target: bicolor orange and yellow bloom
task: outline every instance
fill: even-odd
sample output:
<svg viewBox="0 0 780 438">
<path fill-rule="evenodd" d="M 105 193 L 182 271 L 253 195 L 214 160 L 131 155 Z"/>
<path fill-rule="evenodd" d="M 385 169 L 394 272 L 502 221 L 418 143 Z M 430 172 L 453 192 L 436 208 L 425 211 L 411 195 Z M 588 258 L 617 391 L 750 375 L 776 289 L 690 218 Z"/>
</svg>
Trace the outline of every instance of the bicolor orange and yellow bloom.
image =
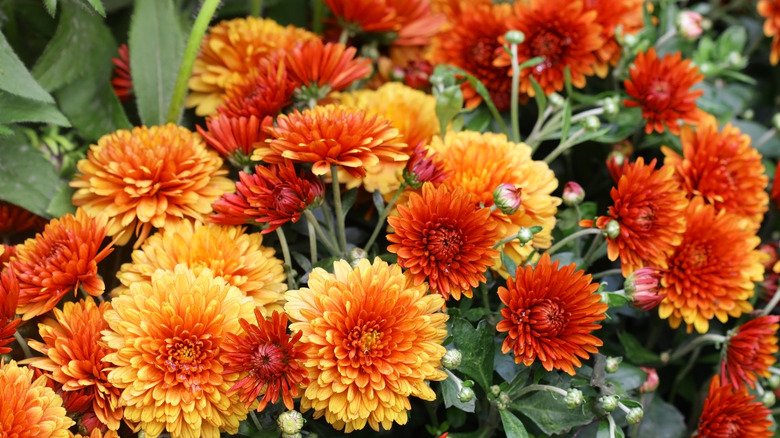
<svg viewBox="0 0 780 438">
<path fill-rule="evenodd" d="M 721 384 L 719 376 L 714 376 L 710 382 L 708 395 L 704 402 L 703 410 L 699 417 L 697 432 L 694 436 L 703 438 L 714 437 L 737 437 L 768 438 L 773 436 L 773 432 L 769 429 L 773 423 L 769 418 L 771 411 L 762 403 L 755 400 L 755 396 L 749 395 L 746 390 L 734 388 L 731 384 Z"/>
<path fill-rule="evenodd" d="M 741 325 L 731 333 L 726 343 L 726 351 L 725 358 L 722 363 L 722 370 L 721 375 L 724 381 L 730 383 L 734 388 L 755 387 L 755 383 L 759 377 L 769 378 L 771 375 L 768 369 L 778 361 L 774 356 L 778 351 L 778 340 L 777 333 L 780 326 L 780 315 L 763 315 Z"/>
<path fill-rule="evenodd" d="M 606 77 L 609 67 L 617 65 L 621 55 L 622 50 L 617 38 L 618 30 L 622 36 L 636 33 L 644 27 L 643 18 L 643 0 L 584 0 L 584 11 L 597 11 L 595 23 L 601 26 L 601 33 L 604 43 L 595 53 L 597 60 L 593 68 L 599 77 Z"/>
</svg>

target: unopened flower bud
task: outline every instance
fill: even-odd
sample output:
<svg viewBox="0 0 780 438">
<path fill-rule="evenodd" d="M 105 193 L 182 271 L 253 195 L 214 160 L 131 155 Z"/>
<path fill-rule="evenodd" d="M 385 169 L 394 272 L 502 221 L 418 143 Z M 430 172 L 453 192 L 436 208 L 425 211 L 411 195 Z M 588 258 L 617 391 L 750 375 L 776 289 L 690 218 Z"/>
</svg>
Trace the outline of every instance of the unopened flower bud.
<svg viewBox="0 0 780 438">
<path fill-rule="evenodd" d="M 556 93 L 553 93 L 548 96 L 548 101 L 553 107 L 557 108 L 561 108 L 565 105 L 565 100 L 560 94 Z"/>
<path fill-rule="evenodd" d="M 703 62 L 702 64 L 698 66 L 699 72 L 705 75 L 705 76 L 711 74 L 714 70 L 714 66 L 712 63 L 708 62 Z"/>
<path fill-rule="evenodd" d="M 640 393 L 646 393 L 654 391 L 658 387 L 659 383 L 659 378 L 657 372 L 654 368 L 644 367 L 640 367 L 641 370 L 647 373 L 647 377 L 644 383 L 639 388 Z"/>
<path fill-rule="evenodd" d="M 303 426 L 305 421 L 301 413 L 295 410 L 291 410 L 281 413 L 277 420 L 277 424 L 283 433 L 290 434 L 294 434 L 300 431 Z"/>
<path fill-rule="evenodd" d="M 459 400 L 464 403 L 471 401 L 475 396 L 475 394 L 474 390 L 470 387 L 463 386 L 460 390 L 457 395 Z"/>
<path fill-rule="evenodd" d="M 584 402 L 584 396 L 581 390 L 574 388 L 570 388 L 567 393 L 563 400 L 566 405 L 569 409 L 573 409 L 581 406 Z"/>
<path fill-rule="evenodd" d="M 636 46 L 639 42 L 639 38 L 637 35 L 633 34 L 625 34 L 623 38 L 624 42 L 627 47 L 632 48 Z"/>
<path fill-rule="evenodd" d="M 773 391 L 768 391 L 763 394 L 761 402 L 767 407 L 772 407 L 776 402 L 776 397 Z"/>
<path fill-rule="evenodd" d="M 611 412 L 615 410 L 618 406 L 619 398 L 617 395 L 607 395 L 599 398 L 599 402 L 602 408 L 607 412 Z"/>
<path fill-rule="evenodd" d="M 772 126 L 778 131 L 780 131 L 780 113 L 776 113 L 772 118 Z"/>
<path fill-rule="evenodd" d="M 525 39 L 524 33 L 518 30 L 510 30 L 504 34 L 505 40 L 510 44 L 522 44 Z"/>
<path fill-rule="evenodd" d="M 703 17 L 700 13 L 688 10 L 689 11 L 682 11 L 677 15 L 676 24 L 680 35 L 684 38 L 691 40 L 698 38 L 702 32 L 701 22 Z"/>
<path fill-rule="evenodd" d="M 742 113 L 741 118 L 745 120 L 753 120 L 755 116 L 755 112 L 752 108 L 748 108 Z"/>
<path fill-rule="evenodd" d="M 406 73 L 404 69 L 399 66 L 394 66 L 396 67 L 393 67 L 389 74 L 389 79 L 392 81 L 397 81 L 399 82 L 404 80 L 406 76 Z"/>
<path fill-rule="evenodd" d="M 618 371 L 620 363 L 622 362 L 622 357 L 610 357 L 612 356 L 606 358 L 606 371 L 609 373 L 614 373 Z"/>
<path fill-rule="evenodd" d="M 599 118 L 594 115 L 586 117 L 583 121 L 583 126 L 587 132 L 594 132 L 601 127 L 601 122 Z"/>
<path fill-rule="evenodd" d="M 505 392 L 501 392 L 498 398 L 498 399 L 501 403 L 508 404 L 511 402 L 511 398 L 509 394 Z"/>
<path fill-rule="evenodd" d="M 780 376 L 773 374 L 768 380 L 768 385 L 774 390 L 780 388 Z"/>
<path fill-rule="evenodd" d="M 578 205 L 584 200 L 585 196 L 585 191 L 578 183 L 573 181 L 569 181 L 564 185 L 562 198 L 564 203 L 569 206 L 573 206 Z"/>
<path fill-rule="evenodd" d="M 626 279 L 624 283 L 624 287 L 626 294 L 632 301 L 632 303 L 635 307 L 645 311 L 650 311 L 659 305 L 665 297 L 665 294 L 659 294 L 660 286 L 660 279 L 662 275 L 661 270 L 651 267 L 643 267 L 632 272 Z"/>
<path fill-rule="evenodd" d="M 616 97 L 609 97 L 604 99 L 603 106 L 604 110 L 604 114 L 609 118 L 615 117 L 619 112 L 620 108 L 619 99 Z"/>
<path fill-rule="evenodd" d="M 521 192 L 521 188 L 516 187 L 512 184 L 506 183 L 502 183 L 494 190 L 493 197 L 496 206 L 503 214 L 510 215 L 516 213 L 522 204 Z"/>
<path fill-rule="evenodd" d="M 281 435 L 281 438 L 302 438 L 302 434 L 299 432 L 297 432 L 292 434 L 284 433 L 284 431 Z"/>
<path fill-rule="evenodd" d="M 613 219 L 606 223 L 605 229 L 607 236 L 611 239 L 615 239 L 619 237 L 620 233 L 620 223 L 616 220 Z"/>
<path fill-rule="evenodd" d="M 521 245 L 524 245 L 528 243 L 533 240 L 534 232 L 530 229 L 525 227 L 521 227 L 517 235 L 519 241 L 520 241 Z"/>
<path fill-rule="evenodd" d="M 492 395 L 498 397 L 501 392 L 501 390 L 499 385 L 493 385 L 489 388 Z"/>
<path fill-rule="evenodd" d="M 640 423 L 643 417 L 644 413 L 643 409 L 638 407 L 630 409 L 626 416 L 626 420 L 628 424 L 636 424 Z"/>
<path fill-rule="evenodd" d="M 451 370 L 457 368 L 460 364 L 462 360 L 462 355 L 460 351 L 456 349 L 451 349 L 446 352 L 442 359 L 442 365 L 446 368 Z"/>
<path fill-rule="evenodd" d="M 727 57 L 727 62 L 729 66 L 736 69 L 740 69 L 744 67 L 745 62 L 745 58 L 741 54 L 737 52 L 731 52 Z"/>
<path fill-rule="evenodd" d="M 349 259 L 352 266 L 356 267 L 359 261 L 368 257 L 368 255 L 364 249 L 356 247 L 349 251 Z"/>
</svg>

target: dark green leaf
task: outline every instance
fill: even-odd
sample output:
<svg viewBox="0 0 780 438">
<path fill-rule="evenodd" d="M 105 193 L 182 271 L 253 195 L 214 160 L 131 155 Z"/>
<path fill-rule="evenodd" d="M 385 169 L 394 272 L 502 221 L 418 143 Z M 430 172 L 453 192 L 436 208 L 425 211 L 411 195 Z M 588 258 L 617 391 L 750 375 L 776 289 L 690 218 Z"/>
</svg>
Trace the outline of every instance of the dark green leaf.
<svg viewBox="0 0 780 438">
<path fill-rule="evenodd" d="M 379 190 L 377 190 L 372 193 L 372 200 L 374 205 L 378 212 L 380 212 L 384 210 L 385 206 L 384 198 Z"/>
<path fill-rule="evenodd" d="M 130 68 L 133 73 L 133 85 L 140 117 L 145 125 L 161 125 L 165 123 L 184 46 L 184 38 L 171 0 L 137 0 L 135 6 L 129 33 Z"/>
<path fill-rule="evenodd" d="M 528 75 L 535 93 L 534 98 L 536 102 L 538 110 L 538 117 L 541 117 L 545 110 L 547 106 L 547 99 L 545 94 L 543 90 L 533 75 Z"/>
<path fill-rule="evenodd" d="M 507 271 L 512 278 L 514 278 L 517 269 L 517 265 L 515 261 L 505 253 L 502 251 L 500 254 L 500 259 L 503 266 Z"/>
<path fill-rule="evenodd" d="M 452 332 L 457 348 L 461 350 L 462 360 L 458 370 L 472 378 L 487 391 L 492 383 L 493 367 L 493 328 L 484 320 L 479 323 L 476 329 L 465 319 L 458 318 L 453 321 Z"/>
<path fill-rule="evenodd" d="M 103 17 L 105 17 L 106 13 L 100 0 L 86 0 L 89 5 L 97 12 Z"/>
<path fill-rule="evenodd" d="M 448 378 L 441 382 L 443 400 L 446 408 L 454 406 L 463 411 L 472 413 L 475 412 L 476 401 L 476 397 L 472 398 L 469 402 L 461 402 L 457 395 L 462 385 L 462 380 L 450 372 L 447 372 Z"/>
<path fill-rule="evenodd" d="M 639 388 L 646 379 L 647 373 L 643 371 L 638 367 L 623 361 L 615 373 L 607 373 L 606 380 L 609 381 L 619 383 L 622 389 L 627 392 Z"/>
<path fill-rule="evenodd" d="M 547 391 L 537 391 L 528 397 L 512 402 L 510 406 L 512 409 L 526 417 L 539 427 L 542 432 L 548 435 L 558 434 L 569 430 L 574 427 L 581 426 L 590 423 L 593 419 L 593 414 L 584 412 L 583 409 L 569 409 L 563 402 L 563 396 L 559 395 L 554 395 Z"/>
<path fill-rule="evenodd" d="M 45 91 L 14 52 L 12 48 L 8 43 L 4 35 L 0 31 L 0 89 L 12 94 L 41 102 L 54 104 L 54 100 L 51 95 Z"/>
<path fill-rule="evenodd" d="M 50 123 L 66 127 L 72 126 L 68 120 L 57 108 L 55 104 L 33 100 L 2 92 L 0 92 L 0 124 L 4 124 L 24 122 L 29 122 Z"/>
<path fill-rule="evenodd" d="M 506 438 L 528 438 L 529 436 L 523 424 L 516 416 L 506 409 L 499 410 Z"/>
<path fill-rule="evenodd" d="M 758 148 L 758 151 L 765 157 L 777 158 L 780 157 L 780 138 L 776 135 L 769 134 L 767 137 L 769 129 L 762 125 L 753 121 L 739 120 L 732 120 L 731 123 L 740 129 L 745 134 L 751 137 L 753 146 Z"/>
<path fill-rule="evenodd" d="M 97 76 L 103 79 L 95 79 L 96 75 L 89 73 L 81 77 L 55 93 L 63 111 L 78 130 L 81 136 L 94 141 L 106 134 L 121 129 L 128 129 L 132 128 L 123 109 L 110 84 L 108 77 L 110 73 L 110 68 Z"/>
<path fill-rule="evenodd" d="M 597 438 L 610 438 L 611 434 L 610 433 L 610 426 L 609 422 L 606 418 L 599 421 L 598 426 L 596 437 Z"/>
<path fill-rule="evenodd" d="M 300 265 L 304 272 L 311 272 L 312 266 L 311 260 L 307 257 L 300 253 L 295 251 L 291 251 L 291 254 L 294 260 Z"/>
<path fill-rule="evenodd" d="M 48 13 L 53 17 L 55 16 L 56 12 L 57 4 L 57 0 L 44 0 L 44 5 Z"/>
<path fill-rule="evenodd" d="M 3 139 L 0 143 L 0 172 L 3 176 L 0 180 L 0 199 L 16 204 L 40 216 L 48 217 L 47 211 L 56 192 L 61 182 L 52 163 L 44 158 L 41 152 L 29 145 L 26 137 L 20 131 L 15 131 L 14 135 Z"/>
<path fill-rule="evenodd" d="M 560 142 L 563 143 L 565 142 L 568 136 L 569 131 L 571 124 L 571 115 L 572 117 L 571 108 L 571 103 L 569 99 L 566 99 L 564 103 L 563 112 L 563 117 Z"/>
<path fill-rule="evenodd" d="M 597 213 L 597 204 L 594 202 L 584 202 L 579 205 L 580 214 L 583 219 L 592 219 L 596 217 Z"/>
<path fill-rule="evenodd" d="M 494 338 L 494 368 L 496 372 L 500 376 L 507 382 L 511 382 L 519 373 L 522 369 L 527 371 L 527 367 L 519 365 L 515 363 L 514 356 L 513 354 L 503 354 L 501 348 L 503 341 L 499 338 Z"/>
<path fill-rule="evenodd" d="M 440 123 L 440 131 L 443 137 L 446 132 L 447 127 L 455 116 L 458 114 L 463 106 L 463 95 L 459 85 L 452 85 L 440 90 L 433 92 L 436 100 L 435 111 Z"/>
<path fill-rule="evenodd" d="M 47 214 L 52 217 L 60 217 L 68 213 L 75 214 L 76 208 L 72 203 L 72 197 L 74 189 L 70 187 L 66 181 L 61 181 L 57 188 L 47 208 Z"/>
<path fill-rule="evenodd" d="M 626 407 L 631 408 L 641 408 L 643 407 L 641 403 L 637 401 L 628 399 L 621 399 L 621 403 L 623 403 Z"/>
<path fill-rule="evenodd" d="M 638 438 L 654 438 L 658 437 L 671 438 L 682 438 L 688 436 L 683 415 L 674 406 L 667 403 L 653 394 L 653 398 L 646 408 L 642 421 L 639 426 L 638 434 Z"/>
<path fill-rule="evenodd" d="M 632 362 L 636 364 L 639 364 L 658 361 L 659 359 L 658 355 L 648 350 L 632 335 L 626 332 L 618 333 L 619 340 L 625 349 L 627 358 Z"/>
<path fill-rule="evenodd" d="M 345 219 L 349 211 L 354 204 L 357 195 L 358 189 L 354 188 L 349 190 L 346 192 L 341 194 L 342 198 L 342 209 Z"/>
<path fill-rule="evenodd" d="M 610 308 L 622 307 L 630 302 L 630 299 L 623 294 L 619 293 L 608 292 L 604 294 L 607 298 L 607 302 Z"/>
</svg>

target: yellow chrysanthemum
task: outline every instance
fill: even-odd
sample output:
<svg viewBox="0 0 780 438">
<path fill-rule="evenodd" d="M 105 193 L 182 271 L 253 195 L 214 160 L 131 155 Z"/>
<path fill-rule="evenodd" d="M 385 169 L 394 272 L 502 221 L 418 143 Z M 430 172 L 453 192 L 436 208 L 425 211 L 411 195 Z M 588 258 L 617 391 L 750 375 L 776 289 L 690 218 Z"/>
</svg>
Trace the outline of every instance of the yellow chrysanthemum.
<svg viewBox="0 0 780 438">
<path fill-rule="evenodd" d="M 409 396 L 431 401 L 435 399 L 435 394 L 425 381 L 446 379 L 446 375 L 438 368 L 446 349 L 441 345 L 447 334 L 445 323 L 449 316 L 440 312 L 445 300 L 438 294 L 429 294 L 426 282 L 414 287 L 412 277 L 404 274 L 398 265 L 389 265 L 377 257 L 373 263 L 361 258 L 354 270 L 345 259 L 334 263 L 334 275 L 316 267 L 310 274 L 307 288 L 287 292 L 285 309 L 293 322 L 289 329 L 303 332 L 301 343 L 309 357 L 305 364 L 309 374 L 310 382 L 301 401 L 302 410 L 314 409 L 314 418 L 323 417 L 337 429 L 347 432 L 364 428 L 367 422 L 373 430 L 390 429 L 393 423 L 405 424 L 410 407 Z"/>
<path fill-rule="evenodd" d="M 283 295 L 287 288 L 285 275 L 282 261 L 274 256 L 274 249 L 262 246 L 262 235 L 258 233 L 245 233 L 244 227 L 206 224 L 184 220 L 150 237 L 140 249 L 133 252 L 132 263 L 123 264 L 117 277 L 123 283 L 112 291 L 112 295 L 117 296 L 127 293 L 131 285 L 138 282 L 149 282 L 157 269 L 173 271 L 176 265 L 181 263 L 187 265 L 196 275 L 205 268 L 211 269 L 215 276 L 222 277 L 228 283 L 238 288 L 245 294 L 253 299 L 264 315 L 270 316 L 273 310 L 281 311 Z"/>
<path fill-rule="evenodd" d="M 126 420 L 135 424 L 152 438 L 167 430 L 173 438 L 208 437 L 218 438 L 222 430 L 232 434 L 238 433 L 239 422 L 245 419 L 249 408 L 236 395 L 227 394 L 240 376 L 236 373 L 222 375 L 224 368 L 222 343 L 228 333 L 243 334 L 239 319 L 251 320 L 254 316 L 255 303 L 238 289 L 204 267 L 198 275 L 181 263 L 172 272 L 159 270 L 152 275 L 151 282 L 135 283 L 129 287 L 131 293 L 112 299 L 113 309 L 106 312 L 105 317 L 110 329 L 103 332 L 103 339 L 114 352 L 104 358 L 117 367 L 108 374 L 108 380 L 115 386 L 123 389 L 120 400 Z"/>
<path fill-rule="evenodd" d="M 222 95 L 230 81 L 245 75 L 272 51 L 279 49 L 291 49 L 299 42 L 316 40 L 319 36 L 306 30 L 292 26 L 283 27 L 273 20 L 253 17 L 247 17 L 223 21 L 211 27 L 207 36 L 203 39 L 198 57 L 195 61 L 189 83 L 190 92 L 185 103 L 188 108 L 196 107 L 196 115 L 203 116 L 213 114 L 222 102 Z"/>
<path fill-rule="evenodd" d="M 67 417 L 62 398 L 46 385 L 47 377 L 41 376 L 33 381 L 33 370 L 26 367 L 19 367 L 15 361 L 5 364 L 0 360 L 0 436 L 5 437 L 28 438 L 68 438 L 68 428 L 76 423 Z"/>
<path fill-rule="evenodd" d="M 512 143 L 502 134 L 463 131 L 447 133 L 445 141 L 436 136 L 429 147 L 436 153 L 434 157 L 447 173 L 444 182 L 449 188 L 463 187 L 486 206 L 494 205 L 493 192 L 501 184 L 511 184 L 520 189 L 522 204 L 515 214 L 507 215 L 496 209 L 490 217 L 498 223 L 498 239 L 516 235 L 522 227 L 542 226 L 542 231 L 535 234 L 532 241 L 522 246 L 517 239 L 503 245 L 502 251 L 518 264 L 522 264 L 535 249 L 550 248 L 552 241 L 551 233 L 556 221 L 557 206 L 561 204 L 561 199 L 550 195 L 559 186 L 555 175 L 545 162 L 531 159 L 531 148 L 523 143 Z M 498 257 L 493 268 L 504 277 L 509 274 Z"/>
</svg>

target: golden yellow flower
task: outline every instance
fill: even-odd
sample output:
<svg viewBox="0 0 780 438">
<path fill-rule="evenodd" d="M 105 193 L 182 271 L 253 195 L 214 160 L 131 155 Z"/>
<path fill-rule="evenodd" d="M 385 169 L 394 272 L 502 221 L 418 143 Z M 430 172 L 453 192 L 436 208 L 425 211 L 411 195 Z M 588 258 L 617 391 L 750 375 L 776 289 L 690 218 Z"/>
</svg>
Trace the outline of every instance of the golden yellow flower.
<svg viewBox="0 0 780 438">
<path fill-rule="evenodd" d="M 151 282 L 134 283 L 130 288 L 130 293 L 111 300 L 114 308 L 106 312 L 105 317 L 110 329 L 103 332 L 103 341 L 116 352 L 107 355 L 105 359 L 117 367 L 108 374 L 108 380 L 115 386 L 122 389 L 120 404 L 124 406 L 125 419 L 143 429 L 148 437 L 156 437 L 166 430 L 174 437 L 219 437 L 221 431 L 233 434 L 238 432 L 239 422 L 245 419 L 248 409 L 237 395 L 228 396 L 228 392 L 239 377 L 238 373 L 224 374 L 222 343 L 228 333 L 242 334 L 239 318 L 250 319 L 254 317 L 255 302 L 220 277 L 215 277 L 210 269 L 204 268 L 198 275 L 181 263 L 172 272 L 159 270 L 152 275 Z"/>
<path fill-rule="evenodd" d="M 253 299 L 264 315 L 270 316 L 273 310 L 282 310 L 281 305 L 283 294 L 287 290 L 285 274 L 282 261 L 274 256 L 274 249 L 262 246 L 262 235 L 258 233 L 246 233 L 245 228 L 236 226 L 224 226 L 184 220 L 151 236 L 140 249 L 133 252 L 132 263 L 123 264 L 117 278 L 123 283 L 112 291 L 112 295 L 118 296 L 127 293 L 132 284 L 140 282 L 149 282 L 157 269 L 173 271 L 177 264 L 185 264 L 197 275 L 205 268 L 209 268 L 214 274 L 234 286 Z"/>
<path fill-rule="evenodd" d="M 410 407 L 409 396 L 431 401 L 437 396 L 427 384 L 427 380 L 444 380 L 447 376 L 438 368 L 446 349 L 441 345 L 447 334 L 445 323 L 449 316 L 440 312 L 445 300 L 438 294 L 429 294 L 426 282 L 414 287 L 413 277 L 404 274 L 398 265 L 389 265 L 377 257 L 373 263 L 361 258 L 354 270 L 345 259 L 334 263 L 334 275 L 316 267 L 310 274 L 308 287 L 287 292 L 285 309 L 293 322 L 289 329 L 302 332 L 301 343 L 308 356 L 305 366 L 309 373 L 310 382 L 301 401 L 301 410 L 314 409 L 314 418 L 323 417 L 337 429 L 347 432 L 364 428 L 367 423 L 373 430 L 390 429 L 393 423 L 405 424 Z"/>
</svg>

